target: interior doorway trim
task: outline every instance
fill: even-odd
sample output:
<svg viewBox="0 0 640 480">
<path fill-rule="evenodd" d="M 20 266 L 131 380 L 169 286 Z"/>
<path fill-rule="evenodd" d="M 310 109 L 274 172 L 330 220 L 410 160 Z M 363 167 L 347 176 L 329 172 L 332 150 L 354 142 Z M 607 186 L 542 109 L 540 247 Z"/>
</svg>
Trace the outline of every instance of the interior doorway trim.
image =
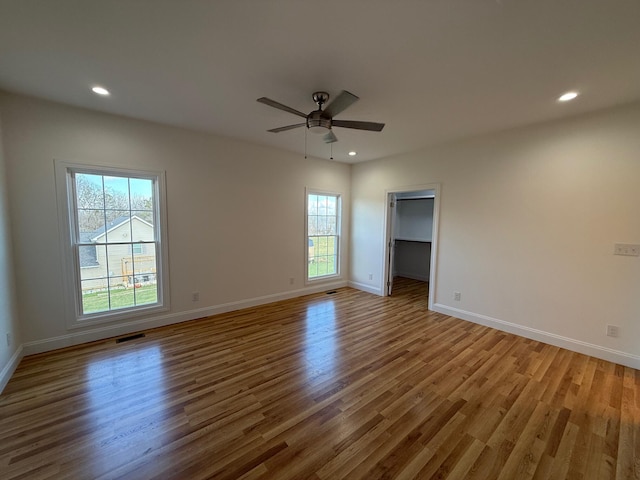
<svg viewBox="0 0 640 480">
<path fill-rule="evenodd" d="M 385 231 L 384 244 L 383 269 L 381 290 L 384 296 L 388 296 L 387 282 L 390 274 L 390 263 L 389 261 L 391 248 L 390 243 L 392 239 L 392 222 L 393 208 L 390 203 L 394 200 L 396 194 L 411 192 L 417 192 L 425 190 L 430 190 L 434 192 L 433 223 L 430 263 L 429 281 L 428 308 L 433 311 L 434 301 L 436 297 L 437 283 L 437 266 L 439 235 L 439 220 L 441 189 L 440 183 L 431 183 L 427 184 L 413 185 L 392 188 L 385 190 L 385 218 L 384 233 Z"/>
</svg>

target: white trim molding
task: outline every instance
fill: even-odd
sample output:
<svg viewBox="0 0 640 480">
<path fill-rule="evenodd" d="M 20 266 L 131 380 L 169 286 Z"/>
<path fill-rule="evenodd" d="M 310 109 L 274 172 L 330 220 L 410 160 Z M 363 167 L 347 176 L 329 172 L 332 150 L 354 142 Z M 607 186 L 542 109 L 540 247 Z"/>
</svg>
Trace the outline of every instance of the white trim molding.
<svg viewBox="0 0 640 480">
<path fill-rule="evenodd" d="M 380 288 L 379 286 L 368 285 L 360 282 L 350 281 L 348 283 L 349 287 L 369 293 L 380 296 L 384 296 L 384 292 Z"/>
<path fill-rule="evenodd" d="M 640 370 L 640 356 L 635 355 L 586 342 L 528 327 L 516 324 L 510 322 L 436 303 L 433 307 L 433 311 L 506 332 L 555 346 L 616 363 Z"/>
<path fill-rule="evenodd" d="M 432 224 L 432 239 L 430 256 L 429 277 L 428 308 L 433 310 L 436 296 L 437 286 L 437 276 L 436 276 L 438 256 L 439 234 L 439 225 L 441 194 L 441 184 L 437 182 L 424 184 L 400 186 L 386 189 L 384 193 L 385 197 L 385 207 L 383 233 L 383 256 L 380 289 L 385 297 L 388 293 L 387 283 L 389 280 L 389 257 L 390 247 L 389 243 L 393 235 L 392 228 L 393 228 L 392 221 L 393 214 L 390 205 L 390 201 L 395 194 L 410 192 L 420 192 L 429 190 L 434 192 L 434 200 Z"/>
<path fill-rule="evenodd" d="M 20 345 L 0 373 L 0 395 L 4 389 L 12 376 L 24 355 L 23 345 Z"/>
</svg>

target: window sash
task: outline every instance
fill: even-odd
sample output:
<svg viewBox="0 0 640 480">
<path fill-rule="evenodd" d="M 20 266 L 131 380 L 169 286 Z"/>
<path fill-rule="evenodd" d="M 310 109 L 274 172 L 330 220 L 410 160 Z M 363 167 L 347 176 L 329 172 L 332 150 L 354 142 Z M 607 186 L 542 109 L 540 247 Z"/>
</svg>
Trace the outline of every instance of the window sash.
<svg viewBox="0 0 640 480">
<path fill-rule="evenodd" d="M 305 242 L 306 248 L 306 281 L 311 282 L 338 277 L 340 273 L 340 247 L 341 237 L 340 233 L 341 215 L 341 198 L 340 194 L 324 192 L 307 189 L 306 196 Z"/>
<path fill-rule="evenodd" d="M 61 218 L 66 227 L 61 229 L 63 256 L 65 260 L 64 275 L 65 302 L 67 326 L 73 328 L 89 324 L 129 319 L 133 316 L 168 310 L 168 271 L 166 247 L 166 209 L 164 191 L 164 172 L 135 171 L 127 168 L 91 166 L 55 161 L 56 185 L 65 187 L 58 189 L 58 207 L 68 212 Z M 119 241 L 110 241 L 105 227 L 105 237 L 96 242 L 90 242 L 80 235 L 78 213 L 87 210 L 101 210 L 105 216 L 121 209 L 108 208 L 105 204 L 94 204 L 88 208 L 79 208 L 76 177 L 79 173 L 103 176 L 102 195 L 106 192 L 104 180 L 108 177 L 112 181 L 122 179 L 127 182 L 129 195 L 124 205 L 126 214 L 129 219 L 137 217 L 153 226 L 152 239 Z M 110 296 L 107 308 L 87 311 L 82 287 L 89 288 L 89 284 L 97 285 L 102 281 L 104 291 L 109 295 L 113 295 L 116 278 L 121 285 L 128 282 L 135 290 L 127 292 L 134 301 L 126 301 L 124 305 L 112 305 Z M 109 248 L 127 248 L 127 253 L 119 260 L 116 268 L 109 264 Z M 144 180 L 142 193 L 136 189 L 136 194 L 146 200 L 142 208 L 133 203 L 133 184 L 139 180 Z M 83 246 L 97 249 L 93 259 L 89 257 L 90 265 L 81 265 L 80 251 Z M 126 270 L 120 262 L 132 256 L 131 270 Z M 145 245 L 143 253 L 133 253 L 134 245 Z M 105 261 L 97 263 L 98 251 L 102 247 Z M 137 265 L 135 261 L 141 257 L 150 257 Z M 136 238 L 130 225 L 129 239 Z M 141 297 L 142 290 L 152 295 L 145 298 Z M 144 279 L 144 285 L 136 285 L 138 279 Z"/>
</svg>

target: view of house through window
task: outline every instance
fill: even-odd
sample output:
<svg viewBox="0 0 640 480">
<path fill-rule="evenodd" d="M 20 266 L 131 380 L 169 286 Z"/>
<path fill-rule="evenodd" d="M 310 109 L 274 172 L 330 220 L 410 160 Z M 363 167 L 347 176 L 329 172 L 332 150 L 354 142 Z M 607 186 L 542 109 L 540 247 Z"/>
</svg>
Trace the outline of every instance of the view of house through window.
<svg viewBox="0 0 640 480">
<path fill-rule="evenodd" d="M 73 194 L 73 207 L 71 217 L 75 237 L 73 241 L 79 273 L 77 284 L 81 301 L 81 314 L 85 315 L 147 305 L 156 305 L 159 301 L 160 284 L 158 276 L 158 236 L 156 230 L 157 206 L 155 178 L 135 178 L 113 174 L 87 173 L 80 171 L 71 171 L 70 177 Z"/>
<path fill-rule="evenodd" d="M 339 255 L 339 232 L 340 200 L 339 195 L 312 192 L 307 194 L 307 240 L 308 250 L 307 275 L 308 279 L 337 275 L 339 271 L 338 259 Z"/>
</svg>

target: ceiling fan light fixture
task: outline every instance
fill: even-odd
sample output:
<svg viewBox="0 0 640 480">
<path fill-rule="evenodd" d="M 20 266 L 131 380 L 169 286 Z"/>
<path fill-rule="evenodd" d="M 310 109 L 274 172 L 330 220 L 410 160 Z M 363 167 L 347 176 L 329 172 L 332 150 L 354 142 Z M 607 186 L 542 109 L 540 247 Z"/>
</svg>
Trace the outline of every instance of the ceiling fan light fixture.
<svg viewBox="0 0 640 480">
<path fill-rule="evenodd" d="M 349 151 L 348 154 L 350 156 L 356 156 L 357 154 L 357 152 L 355 151 Z"/>
<path fill-rule="evenodd" d="M 311 132 L 316 133 L 324 133 L 327 129 L 331 129 L 331 119 L 324 116 L 322 110 L 317 110 L 310 113 L 307 119 L 307 127 Z"/>
</svg>

